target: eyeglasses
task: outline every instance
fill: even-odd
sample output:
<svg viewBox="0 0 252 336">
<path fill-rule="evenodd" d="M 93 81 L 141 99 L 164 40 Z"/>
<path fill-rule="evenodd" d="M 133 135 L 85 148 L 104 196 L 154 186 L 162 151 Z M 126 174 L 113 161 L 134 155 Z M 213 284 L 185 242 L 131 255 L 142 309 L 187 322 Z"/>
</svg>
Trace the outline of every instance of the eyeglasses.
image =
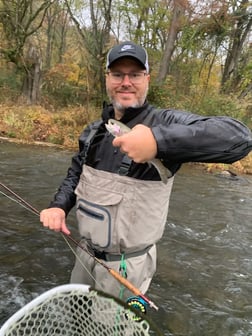
<svg viewBox="0 0 252 336">
<path fill-rule="evenodd" d="M 112 72 L 108 71 L 107 74 L 110 75 L 111 79 L 111 82 L 115 84 L 120 84 L 124 79 L 126 75 L 127 75 L 131 83 L 136 84 L 137 84 L 141 83 L 143 79 L 147 74 L 146 72 L 134 72 L 128 73 L 116 72 Z"/>
</svg>

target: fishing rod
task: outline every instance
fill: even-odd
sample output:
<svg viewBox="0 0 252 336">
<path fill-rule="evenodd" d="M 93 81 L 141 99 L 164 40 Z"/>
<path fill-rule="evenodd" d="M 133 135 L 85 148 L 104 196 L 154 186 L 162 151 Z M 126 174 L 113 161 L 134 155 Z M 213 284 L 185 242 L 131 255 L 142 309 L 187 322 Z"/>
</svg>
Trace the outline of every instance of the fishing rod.
<svg viewBox="0 0 252 336">
<path fill-rule="evenodd" d="M 150 307 L 156 309 L 154 310 L 158 310 L 158 307 L 149 299 L 137 288 L 129 281 L 118 273 L 118 272 L 108 266 L 98 258 L 93 255 L 88 249 L 83 246 L 70 235 L 62 231 L 60 231 L 61 235 L 71 242 L 77 247 L 78 247 L 88 254 L 98 263 L 103 267 L 118 281 L 130 291 L 135 295 L 138 296 L 144 300 Z M 30 210 L 33 213 L 38 216 L 40 216 L 40 212 L 29 203 L 11 189 L 4 184 L 0 182 L 0 186 L 7 191 L 18 200 L 18 205 L 23 206 L 26 210 Z M 5 193 L 1 193 L 5 196 L 9 198 Z M 16 200 L 10 199 L 14 201 Z"/>
</svg>

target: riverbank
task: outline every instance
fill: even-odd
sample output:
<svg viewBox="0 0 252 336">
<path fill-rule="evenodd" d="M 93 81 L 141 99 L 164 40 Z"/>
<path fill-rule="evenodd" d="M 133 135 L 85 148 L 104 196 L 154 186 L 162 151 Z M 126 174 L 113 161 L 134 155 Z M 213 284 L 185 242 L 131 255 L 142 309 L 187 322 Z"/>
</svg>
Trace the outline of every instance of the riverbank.
<svg viewBox="0 0 252 336">
<path fill-rule="evenodd" d="M 100 118 L 97 114 L 97 109 L 93 108 L 75 107 L 66 108 L 63 110 L 51 112 L 40 106 L 14 105 L 0 105 L 0 141 L 6 141 L 23 144 L 29 144 L 41 146 L 47 146 L 54 147 L 76 151 L 78 148 L 78 136 L 90 121 Z M 232 164 L 195 164 L 209 173 L 216 173 L 224 171 L 230 171 L 235 174 L 252 174 L 252 151 L 248 156 L 243 159 Z"/>
</svg>

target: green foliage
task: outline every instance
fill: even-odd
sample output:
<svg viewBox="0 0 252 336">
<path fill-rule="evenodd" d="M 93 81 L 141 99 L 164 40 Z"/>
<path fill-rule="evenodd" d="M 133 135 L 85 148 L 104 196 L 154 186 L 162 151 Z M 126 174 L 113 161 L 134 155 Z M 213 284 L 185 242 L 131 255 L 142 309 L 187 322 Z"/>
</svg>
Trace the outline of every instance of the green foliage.
<svg viewBox="0 0 252 336">
<path fill-rule="evenodd" d="M 151 104 L 161 108 L 172 108 L 189 111 L 202 115 L 223 116 L 229 116 L 237 119 L 247 124 L 252 129 L 252 113 L 249 109 L 249 98 L 247 102 L 239 100 L 235 95 L 222 95 L 215 92 L 210 92 L 204 95 L 195 88 L 189 88 L 190 95 L 183 94 L 174 88 L 172 84 L 173 82 L 171 77 L 169 81 L 168 79 L 163 86 L 152 85 L 149 92 L 148 99 Z"/>
<path fill-rule="evenodd" d="M 208 115 L 214 115 L 216 116 L 221 115 L 228 116 L 239 119 L 240 119 L 242 122 L 245 117 L 246 113 L 244 107 L 242 106 L 240 101 L 235 97 L 231 95 L 225 96 L 227 95 L 211 94 L 213 95 L 208 95 L 206 96 L 201 100 L 196 108 L 196 110 L 199 114 Z"/>
<path fill-rule="evenodd" d="M 174 106 L 175 106 L 173 100 L 174 95 L 173 92 L 169 86 L 164 84 L 165 85 L 160 86 L 154 83 L 150 85 L 150 87 L 148 95 L 148 99 L 150 103 L 158 107 L 163 108 Z"/>
<path fill-rule="evenodd" d="M 56 87 L 52 86 L 47 83 L 44 88 L 44 93 L 47 97 L 47 100 L 51 102 L 51 106 L 52 105 L 56 107 L 62 107 L 74 105 L 81 105 L 85 103 L 86 93 L 81 87 L 75 86 L 68 83 L 62 83 L 61 87 Z"/>
<path fill-rule="evenodd" d="M 8 88 L 11 91 L 16 91 L 20 90 L 21 84 L 20 77 L 17 72 L 14 72 L 11 68 L 10 70 L 6 69 L 6 65 L 0 67 L 0 89 L 1 87 L 0 94 L 0 100 L 1 98 L 2 92 L 1 92 L 4 88 Z"/>
<path fill-rule="evenodd" d="M 49 101 L 55 106 L 60 107 L 75 105 L 83 105 L 87 99 L 87 90 L 82 80 L 80 80 L 79 75 L 80 70 L 78 66 L 73 64 L 57 64 L 54 68 L 50 69 L 44 77 L 44 82 L 43 91 Z"/>
</svg>

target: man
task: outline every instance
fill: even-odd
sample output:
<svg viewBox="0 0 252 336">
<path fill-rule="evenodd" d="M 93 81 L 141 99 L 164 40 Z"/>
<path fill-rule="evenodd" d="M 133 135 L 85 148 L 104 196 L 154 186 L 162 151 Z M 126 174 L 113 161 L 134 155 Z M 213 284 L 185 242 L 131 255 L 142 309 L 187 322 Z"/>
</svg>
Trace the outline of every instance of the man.
<svg viewBox="0 0 252 336">
<path fill-rule="evenodd" d="M 106 68 L 106 88 L 111 104 L 104 106 L 102 113 L 102 122 L 90 124 L 81 135 L 79 141 L 79 152 L 72 158 L 72 165 L 48 209 L 41 211 L 41 223 L 52 230 L 70 233 L 66 225 L 66 216 L 75 204 L 82 245 L 103 261 L 111 268 L 122 272 L 124 276 L 144 293 L 147 291 L 156 269 L 156 243 L 162 236 L 167 217 L 170 196 L 174 175 L 184 162 L 216 162 L 231 163 L 245 157 L 252 148 L 251 134 L 248 128 L 238 121 L 227 117 L 208 117 L 170 109 L 155 109 L 146 100 L 150 78 L 147 52 L 142 47 L 128 41 L 113 47 L 108 54 Z M 121 286 L 105 269 L 83 250 L 79 249 L 70 282 L 84 283 L 125 299 L 132 294 Z M 110 118 L 118 120 L 129 127 L 131 131 L 115 138 L 105 126 Z M 161 179 L 159 172 L 152 163 L 155 158 L 161 165 L 165 165 L 168 181 Z"/>
</svg>

